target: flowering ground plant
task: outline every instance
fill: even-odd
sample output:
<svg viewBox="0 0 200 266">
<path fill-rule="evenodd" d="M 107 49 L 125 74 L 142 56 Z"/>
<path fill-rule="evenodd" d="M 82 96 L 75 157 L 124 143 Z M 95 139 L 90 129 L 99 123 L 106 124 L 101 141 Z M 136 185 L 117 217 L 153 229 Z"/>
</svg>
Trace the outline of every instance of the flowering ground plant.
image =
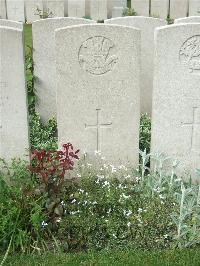
<svg viewBox="0 0 200 266">
<path fill-rule="evenodd" d="M 46 203 L 46 208 L 48 215 L 48 221 L 55 225 L 55 222 L 59 221 L 63 213 L 63 208 L 61 203 L 62 201 L 62 193 L 66 182 L 65 177 L 67 172 L 73 170 L 74 166 L 74 160 L 78 160 L 79 158 L 78 156 L 79 150 L 74 150 L 73 145 L 69 143 L 63 145 L 63 150 L 54 151 L 50 151 L 42 150 L 40 151 L 36 150 L 32 152 L 32 156 L 31 161 L 30 170 L 35 176 L 39 183 L 39 187 L 37 186 L 35 190 L 35 194 L 41 194 L 46 193 L 47 198 Z M 46 224 L 46 222 L 43 223 Z"/>
</svg>

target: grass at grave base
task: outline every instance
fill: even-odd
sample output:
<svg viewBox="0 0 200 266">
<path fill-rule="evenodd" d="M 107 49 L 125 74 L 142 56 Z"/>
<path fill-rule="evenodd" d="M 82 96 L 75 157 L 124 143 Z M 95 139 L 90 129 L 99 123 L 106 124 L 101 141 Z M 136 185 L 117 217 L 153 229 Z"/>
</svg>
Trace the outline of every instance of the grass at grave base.
<svg viewBox="0 0 200 266">
<path fill-rule="evenodd" d="M 32 46 L 32 25 L 30 24 L 25 24 L 24 32 L 25 34 L 25 46 L 33 47 Z"/>
<path fill-rule="evenodd" d="M 4 265 L 21 266 L 21 265 L 26 266 L 39 265 L 43 266 L 66 265 L 74 266 L 77 265 L 131 265 L 144 266 L 142 265 L 153 266 L 169 265 L 177 266 L 190 265 L 195 266 L 200 265 L 200 249 L 175 250 L 161 251 L 136 251 L 127 249 L 123 251 L 108 251 L 94 252 L 71 254 L 60 254 L 56 253 L 39 255 L 28 255 L 8 257 Z"/>
</svg>

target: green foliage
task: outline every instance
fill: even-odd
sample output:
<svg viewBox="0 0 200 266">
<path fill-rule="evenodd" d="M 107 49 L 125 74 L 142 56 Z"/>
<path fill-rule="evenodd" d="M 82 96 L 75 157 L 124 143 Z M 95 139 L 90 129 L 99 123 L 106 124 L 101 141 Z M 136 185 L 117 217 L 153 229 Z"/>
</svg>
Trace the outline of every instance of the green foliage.
<svg viewBox="0 0 200 266">
<path fill-rule="evenodd" d="M 45 216 L 43 208 L 43 199 L 41 196 L 40 198 L 34 195 L 29 195 L 30 189 L 34 188 L 34 182 L 31 178 L 30 172 L 27 167 L 27 163 L 22 161 L 13 160 L 9 167 L 1 160 L 0 185 L 0 251 L 6 250 L 10 242 L 10 252 L 20 251 L 24 252 L 31 249 L 31 244 L 35 243 L 41 240 L 42 234 L 42 230 L 41 223 Z"/>
<path fill-rule="evenodd" d="M 37 15 L 42 19 L 50 18 L 53 17 L 53 12 L 49 10 L 51 9 L 43 10 L 42 10 L 38 8 L 37 7 L 35 15 L 36 14 Z"/>
<path fill-rule="evenodd" d="M 132 169 L 122 165 L 117 167 L 109 164 L 98 154 L 92 162 L 86 158 L 82 159 L 68 177 L 62 180 L 62 189 L 50 195 L 45 188 L 46 179 L 40 178 L 38 174 L 31 175 L 26 163 L 14 160 L 9 168 L 2 160 L 0 176 L 0 250 L 5 251 L 10 244 L 10 254 L 17 251 L 28 252 L 41 252 L 45 250 L 52 250 L 53 246 L 58 250 L 74 250 L 120 248 L 149 249 L 161 249 L 173 247 L 183 248 L 188 247 L 193 247 L 199 244 L 200 234 L 200 216 L 199 209 L 200 189 L 198 185 L 183 182 L 183 180 L 177 178 L 175 174 L 178 163 L 159 154 L 155 154 L 151 159 L 154 165 L 154 170 L 148 174 L 144 174 L 149 170 L 146 166 L 150 156 L 144 152 L 140 154 L 142 159 L 141 171 Z M 171 168 L 171 172 L 165 173 L 165 163 Z M 54 201 L 56 206 L 51 206 Z M 47 164 L 43 164 L 44 170 Z M 52 207 L 54 211 L 52 216 Z"/>
<path fill-rule="evenodd" d="M 64 266 L 68 265 L 72 266 L 89 265 L 102 266 L 113 265 L 120 266 L 125 265 L 130 266 L 134 265 L 139 266 L 184 266 L 188 266 L 190 265 L 195 266 L 199 266 L 200 256 L 199 249 L 170 250 L 158 251 L 159 250 L 149 251 L 141 251 L 130 249 L 126 249 L 122 250 L 118 249 L 112 250 L 105 250 L 98 252 L 94 251 L 74 253 L 69 254 L 69 253 L 63 254 L 65 253 L 47 253 L 39 255 L 20 255 L 9 257 L 7 261 L 6 266 L 23 266 L 21 265 L 32 266 L 38 265 L 47 266 L 56 266 L 54 265 Z"/>
<path fill-rule="evenodd" d="M 123 10 L 123 14 L 121 15 L 126 16 L 137 16 L 137 12 L 134 12 L 136 11 L 132 8 L 126 8 Z"/>
<path fill-rule="evenodd" d="M 43 149 L 48 150 L 56 150 L 57 148 L 57 135 L 56 137 L 57 129 L 57 124 L 55 119 L 53 118 L 49 120 L 46 124 L 43 124 L 40 117 L 38 113 L 32 112 L 29 116 L 30 133 L 30 137 L 31 149 L 34 150 L 36 149 L 39 150 Z"/>
<path fill-rule="evenodd" d="M 139 147 L 141 151 L 145 151 L 145 149 L 147 153 L 150 153 L 150 149 L 151 135 L 151 120 L 148 114 L 143 114 L 141 115 L 140 124 L 140 140 Z"/>
<path fill-rule="evenodd" d="M 27 88 L 28 100 L 28 104 L 29 110 L 34 109 L 35 104 L 36 100 L 36 96 L 35 92 L 34 85 L 35 78 L 33 74 L 34 70 L 33 60 L 32 53 L 32 48 L 28 46 L 27 45 L 26 59 L 25 57 L 26 69 L 26 78 Z"/>
</svg>

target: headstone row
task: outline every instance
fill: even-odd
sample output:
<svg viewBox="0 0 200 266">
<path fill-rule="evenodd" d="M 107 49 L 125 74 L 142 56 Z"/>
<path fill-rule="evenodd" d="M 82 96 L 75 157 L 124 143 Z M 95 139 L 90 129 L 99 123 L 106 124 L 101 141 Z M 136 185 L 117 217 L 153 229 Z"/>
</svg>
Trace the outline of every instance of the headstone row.
<svg viewBox="0 0 200 266">
<path fill-rule="evenodd" d="M 144 96 L 144 91 L 140 90 L 146 70 L 144 65 L 149 63 L 145 57 L 154 58 L 153 54 L 147 54 L 148 49 L 145 45 L 145 35 L 151 45 L 149 50 L 155 50 L 154 73 L 149 80 L 149 84 L 153 80 L 152 134 L 151 153 L 157 153 L 161 152 L 182 162 L 180 166 L 180 174 L 190 173 L 194 176 L 194 170 L 200 167 L 199 159 L 200 149 L 199 133 L 200 123 L 200 92 L 199 88 L 200 78 L 200 23 L 176 23 L 175 25 L 156 27 L 166 23 L 157 19 L 151 18 L 136 20 L 138 18 L 123 18 L 127 20 L 114 19 L 103 24 L 97 24 L 82 19 L 78 21 L 67 19 L 49 19 L 37 22 L 33 26 L 33 32 L 40 31 L 43 26 L 42 36 L 48 39 L 51 45 L 43 47 L 41 54 L 41 64 L 46 66 L 53 65 L 54 67 L 48 69 L 49 77 L 53 77 L 54 81 L 51 91 L 46 90 L 44 94 L 49 95 L 52 102 L 46 109 L 54 108 L 57 115 L 59 144 L 70 142 L 81 149 L 81 153 L 92 154 L 96 151 L 101 153 L 113 164 L 129 163 L 135 168 L 138 163 L 139 129 L 140 111 L 140 94 Z M 24 65 L 23 26 L 19 23 L 15 25 L 8 22 L 0 27 L 1 44 L 0 49 L 1 62 L 0 69 L 0 156 L 8 159 L 23 155 L 29 146 Z M 36 46 L 35 59 L 44 40 L 35 39 Z M 152 39 L 151 32 L 155 27 L 155 48 Z M 142 55 L 142 60 L 140 60 L 140 51 Z M 37 61 L 39 65 L 39 56 Z"/>
</svg>

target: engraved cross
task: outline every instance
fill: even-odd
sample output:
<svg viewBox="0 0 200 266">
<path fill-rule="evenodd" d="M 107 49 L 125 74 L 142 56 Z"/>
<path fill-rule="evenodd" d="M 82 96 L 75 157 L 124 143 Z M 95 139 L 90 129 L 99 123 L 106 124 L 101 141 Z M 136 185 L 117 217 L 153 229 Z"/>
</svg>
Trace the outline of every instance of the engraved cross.
<svg viewBox="0 0 200 266">
<path fill-rule="evenodd" d="M 14 12 L 15 16 L 16 14 L 16 13 L 19 8 L 15 5 L 13 8 Z"/>
<path fill-rule="evenodd" d="M 197 149 L 198 148 L 194 146 L 197 146 L 196 144 L 200 143 L 200 141 L 197 142 L 196 138 L 195 137 L 196 133 L 195 135 L 197 129 L 196 128 L 198 125 L 200 128 L 200 108 L 198 107 L 193 107 L 193 111 L 192 122 L 184 123 L 183 122 L 183 126 L 190 126 L 192 130 L 191 137 L 191 145 L 190 149 L 193 150 Z M 199 145 L 198 145 L 199 147 L 200 147 Z"/>
<path fill-rule="evenodd" d="M 88 128 L 95 128 L 96 130 L 96 140 L 97 144 L 96 149 L 98 151 L 100 151 L 100 130 L 103 128 L 111 128 L 109 127 L 113 124 L 111 123 L 100 123 L 99 119 L 100 117 L 100 113 L 101 109 L 96 109 L 96 124 L 90 125 L 85 124 L 85 128 L 87 129 Z"/>
</svg>

